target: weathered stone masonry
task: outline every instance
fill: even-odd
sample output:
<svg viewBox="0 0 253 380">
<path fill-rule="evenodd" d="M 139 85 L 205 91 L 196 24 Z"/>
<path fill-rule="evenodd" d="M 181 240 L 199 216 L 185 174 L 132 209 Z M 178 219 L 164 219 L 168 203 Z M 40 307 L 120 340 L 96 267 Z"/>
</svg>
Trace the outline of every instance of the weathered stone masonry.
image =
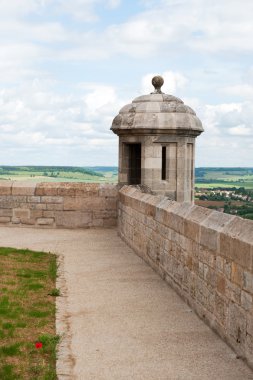
<svg viewBox="0 0 253 380">
<path fill-rule="evenodd" d="M 27 226 L 41 228 L 79 228 L 115 226 L 118 212 L 118 227 L 120 236 L 156 271 L 181 295 L 198 314 L 203 319 L 227 341 L 239 355 L 247 359 L 248 363 L 253 366 L 253 222 L 190 204 L 173 201 L 165 197 L 144 193 L 134 186 L 125 186 L 118 192 L 118 186 L 80 183 L 41 183 L 37 184 L 3 181 L 0 184 L 0 225 L 14 226 Z"/>
<path fill-rule="evenodd" d="M 206 209 L 195 205 L 178 203 L 167 198 L 143 193 L 134 187 L 126 186 L 119 191 L 119 215 L 118 222 L 120 235 L 133 249 L 140 256 L 172 286 L 189 304 L 197 313 L 203 319 L 229 343 L 239 355 L 247 359 L 248 363 L 253 367 L 253 305 L 252 301 L 253 293 L 253 225 L 252 221 Z"/>
<path fill-rule="evenodd" d="M 78 183 L 39 183 L 0 181 L 0 225 L 28 226 L 54 228 L 74 228 L 97 227 L 108 227 L 116 225 L 117 211 L 117 197 L 118 193 L 117 186 L 113 185 Z"/>
</svg>

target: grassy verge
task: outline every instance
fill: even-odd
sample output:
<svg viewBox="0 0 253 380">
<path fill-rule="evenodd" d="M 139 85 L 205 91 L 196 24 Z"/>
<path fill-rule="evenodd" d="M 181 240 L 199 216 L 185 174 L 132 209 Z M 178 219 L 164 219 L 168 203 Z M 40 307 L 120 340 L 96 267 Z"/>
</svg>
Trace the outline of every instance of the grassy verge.
<svg viewBox="0 0 253 380">
<path fill-rule="evenodd" d="M 57 267 L 55 255 L 38 252 L 34 252 L 27 250 L 18 250 L 10 248 L 0 248 L 0 380 L 32 379 L 51 380 L 56 379 L 56 371 L 55 367 L 56 357 L 56 346 L 59 338 L 56 336 L 55 327 L 55 284 Z"/>
</svg>

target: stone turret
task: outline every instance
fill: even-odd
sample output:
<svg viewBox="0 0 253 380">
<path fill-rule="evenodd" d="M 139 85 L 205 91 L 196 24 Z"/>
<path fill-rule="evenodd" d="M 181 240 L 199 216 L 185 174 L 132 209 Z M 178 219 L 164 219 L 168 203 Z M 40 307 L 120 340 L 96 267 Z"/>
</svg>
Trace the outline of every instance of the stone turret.
<svg viewBox="0 0 253 380">
<path fill-rule="evenodd" d="M 180 99 L 171 95 L 165 94 L 160 90 L 165 80 L 160 76 L 156 76 L 151 80 L 155 90 L 150 94 L 137 97 L 129 104 L 123 107 L 113 121 L 111 130 L 119 136 L 119 184 L 138 184 L 145 185 L 158 194 L 164 195 L 179 202 L 192 202 L 194 198 L 194 173 L 195 139 L 203 130 L 202 124 L 193 110 Z"/>
</svg>

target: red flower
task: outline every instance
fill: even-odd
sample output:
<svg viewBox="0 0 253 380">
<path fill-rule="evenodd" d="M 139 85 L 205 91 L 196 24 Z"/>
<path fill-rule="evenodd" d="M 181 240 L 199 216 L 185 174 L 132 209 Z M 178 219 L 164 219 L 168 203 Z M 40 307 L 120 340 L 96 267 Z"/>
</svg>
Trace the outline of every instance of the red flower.
<svg viewBox="0 0 253 380">
<path fill-rule="evenodd" d="M 36 350 L 37 349 L 41 349 L 43 345 L 41 342 L 36 342 L 35 345 Z"/>
</svg>

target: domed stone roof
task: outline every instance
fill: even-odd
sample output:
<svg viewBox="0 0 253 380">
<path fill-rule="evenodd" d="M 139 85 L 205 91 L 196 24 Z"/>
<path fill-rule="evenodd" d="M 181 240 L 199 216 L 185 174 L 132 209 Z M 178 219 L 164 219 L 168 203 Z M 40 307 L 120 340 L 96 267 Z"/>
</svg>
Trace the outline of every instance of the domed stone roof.
<svg viewBox="0 0 253 380">
<path fill-rule="evenodd" d="M 131 104 L 126 105 L 120 110 L 118 115 L 114 118 L 111 129 L 115 133 L 119 135 L 126 134 L 162 134 L 184 134 L 196 136 L 203 132 L 202 124 L 196 115 L 196 113 L 180 99 L 172 95 L 162 93 L 161 88 L 163 84 L 163 77 L 157 76 L 152 79 L 152 83 L 155 87 L 155 91 L 148 95 L 139 96 L 133 100 Z"/>
</svg>

